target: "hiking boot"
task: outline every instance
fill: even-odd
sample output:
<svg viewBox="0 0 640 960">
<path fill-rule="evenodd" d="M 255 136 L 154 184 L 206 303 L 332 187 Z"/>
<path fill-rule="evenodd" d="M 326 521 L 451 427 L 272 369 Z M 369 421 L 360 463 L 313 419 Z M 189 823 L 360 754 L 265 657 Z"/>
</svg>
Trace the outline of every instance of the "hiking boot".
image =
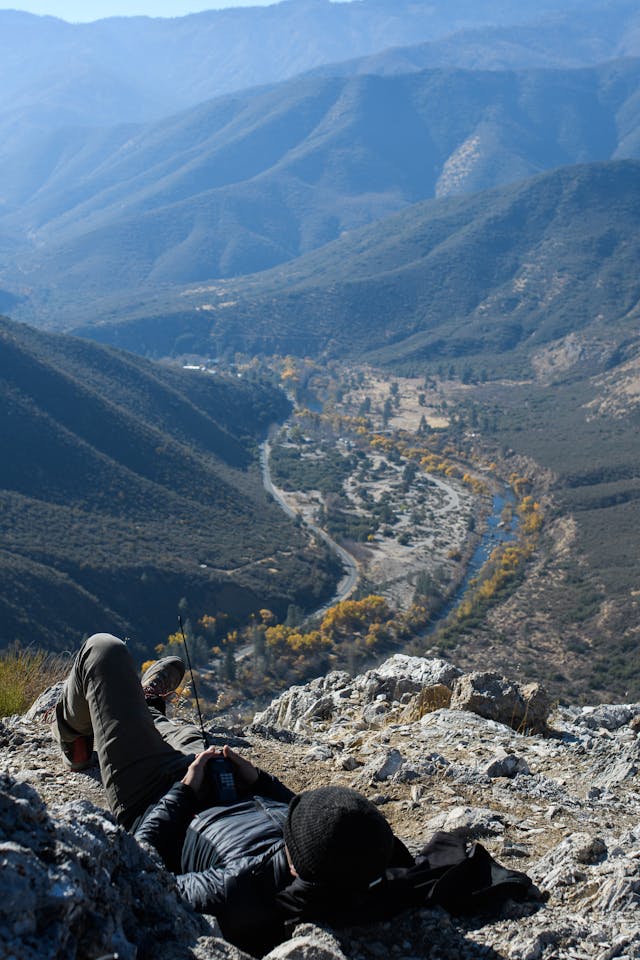
<svg viewBox="0 0 640 960">
<path fill-rule="evenodd" d="M 179 687 L 185 672 L 184 662 L 178 657 L 170 656 L 165 657 L 154 663 L 145 671 L 141 679 L 141 683 L 145 699 L 149 706 L 155 707 L 165 714 L 165 700 Z"/>
<path fill-rule="evenodd" d="M 63 714 L 62 703 L 58 702 L 55 709 L 55 718 L 51 724 L 51 730 L 53 738 L 59 746 L 63 762 L 70 771 L 79 771 L 87 768 L 95 763 L 93 748 L 93 736 L 78 734 L 70 728 L 64 719 Z"/>
</svg>

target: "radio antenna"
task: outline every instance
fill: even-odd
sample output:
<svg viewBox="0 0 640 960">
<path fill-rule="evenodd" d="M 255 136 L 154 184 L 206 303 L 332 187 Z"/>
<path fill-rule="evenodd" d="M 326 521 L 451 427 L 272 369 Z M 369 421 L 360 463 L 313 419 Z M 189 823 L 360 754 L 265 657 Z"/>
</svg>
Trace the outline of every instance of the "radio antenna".
<svg viewBox="0 0 640 960">
<path fill-rule="evenodd" d="M 204 743 L 206 747 L 207 740 L 204 727 L 197 690 L 189 653 L 181 615 L 178 615 L 178 621 L 186 655 L 196 702 L 197 710 Z"/>
</svg>

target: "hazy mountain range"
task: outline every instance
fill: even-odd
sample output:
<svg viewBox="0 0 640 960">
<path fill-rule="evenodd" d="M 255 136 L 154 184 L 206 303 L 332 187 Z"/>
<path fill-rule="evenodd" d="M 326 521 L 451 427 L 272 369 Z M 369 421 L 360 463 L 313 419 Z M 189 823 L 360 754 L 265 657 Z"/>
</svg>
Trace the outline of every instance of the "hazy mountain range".
<svg viewBox="0 0 640 960">
<path fill-rule="evenodd" d="M 529 21 L 521 24 L 508 23 L 502 18 L 485 26 L 458 30 L 440 39 L 419 43 L 413 38 L 410 44 L 394 46 L 366 56 L 314 68 L 313 75 L 352 75 L 357 73 L 392 74 L 438 67 L 461 67 L 469 69 L 492 70 L 532 68 L 566 68 L 591 65 L 613 59 L 638 55 L 640 40 L 640 13 L 634 3 L 614 1 L 606 4 L 585 5 L 578 11 L 570 5 L 564 5 L 552 12 L 542 10 Z M 512 11 L 522 9 L 514 4 Z"/>
<path fill-rule="evenodd" d="M 27 318 L 44 298 L 46 311 L 65 300 L 76 310 L 81 300 L 110 291 L 242 275 L 267 269 L 318 248 L 352 230 L 425 199 L 480 191 L 568 164 L 640 156 L 640 60 L 624 60 L 597 67 L 568 70 L 481 71 L 437 70 L 400 75 L 302 79 L 218 99 L 153 125 L 50 133 L 25 153 L 0 158 L 0 174 L 5 200 L 0 225 L 6 236 L 4 287 L 36 295 L 19 316 Z"/>
<path fill-rule="evenodd" d="M 175 19 L 119 18 L 74 25 L 53 18 L 0 10 L 0 129 L 26 122 L 40 128 L 73 124 L 103 125 L 116 122 L 157 118 L 230 91 L 289 78 L 317 66 L 373 54 L 395 46 L 442 40 L 462 31 L 463 45 L 478 43 L 468 31 L 529 26 L 562 39 L 565 30 L 553 30 L 557 16 L 569 15 L 574 21 L 566 40 L 558 39 L 552 44 L 561 63 L 592 63 L 597 59 L 640 53 L 632 27 L 637 25 L 637 7 L 628 0 L 520 0 L 455 0 L 447 3 L 410 0 L 360 0 L 356 3 L 334 3 L 327 0 L 289 0 L 269 6 L 212 11 Z M 609 10 L 606 22 L 602 22 L 602 10 Z"/>
<path fill-rule="evenodd" d="M 399 372 L 464 379 L 463 403 L 503 455 L 530 457 L 545 468 L 555 511 L 576 519 L 574 538 L 547 581 L 535 581 L 531 605 L 553 611 L 543 628 L 562 639 L 568 622 L 574 643 L 613 644 L 606 682 L 625 683 L 637 644 L 635 597 L 640 561 L 628 545 L 640 522 L 638 382 L 640 287 L 640 11 L 630 0 L 489 0 L 448 2 L 291 0 L 271 7 L 213 12 L 169 21 L 131 18 L 73 26 L 54 19 L 0 11 L 0 310 L 29 323 L 65 329 L 152 357 L 274 352 L 369 361 Z M 224 608 L 240 616 L 264 601 L 281 612 L 291 603 L 327 595 L 333 570 L 263 495 L 254 453 L 269 421 L 284 416 L 286 403 L 272 388 L 206 374 L 185 375 L 102 347 L 3 321 L 0 330 L 1 431 L 7 456 L 0 463 L 2 640 L 39 638 L 53 647 L 94 626 L 135 634 L 148 644 L 172 623 L 179 598 L 187 593 L 200 612 Z"/>
</svg>

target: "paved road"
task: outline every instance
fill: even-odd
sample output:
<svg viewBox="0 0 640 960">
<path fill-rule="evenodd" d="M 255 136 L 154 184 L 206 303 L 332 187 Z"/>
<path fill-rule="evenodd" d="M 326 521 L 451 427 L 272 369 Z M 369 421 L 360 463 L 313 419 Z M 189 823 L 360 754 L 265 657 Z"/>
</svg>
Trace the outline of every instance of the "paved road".
<svg viewBox="0 0 640 960">
<path fill-rule="evenodd" d="M 273 485 L 269 463 L 271 447 L 269 441 L 265 441 L 261 446 L 260 451 L 260 461 L 264 488 L 275 500 L 289 517 L 295 519 L 297 516 L 296 512 L 289 506 L 280 491 Z"/>
<path fill-rule="evenodd" d="M 344 568 L 344 576 L 340 581 L 335 595 L 330 601 L 314 612 L 312 616 L 322 616 L 332 606 L 348 598 L 356 587 L 359 579 L 359 569 L 354 557 L 334 540 L 323 530 L 313 523 L 302 518 L 307 528 L 324 541 L 328 546 L 340 559 Z M 269 467 L 270 443 L 266 441 L 261 445 L 260 458 L 264 488 L 274 499 L 288 516 L 294 519 L 300 516 L 286 501 L 282 493 L 273 483 Z"/>
</svg>

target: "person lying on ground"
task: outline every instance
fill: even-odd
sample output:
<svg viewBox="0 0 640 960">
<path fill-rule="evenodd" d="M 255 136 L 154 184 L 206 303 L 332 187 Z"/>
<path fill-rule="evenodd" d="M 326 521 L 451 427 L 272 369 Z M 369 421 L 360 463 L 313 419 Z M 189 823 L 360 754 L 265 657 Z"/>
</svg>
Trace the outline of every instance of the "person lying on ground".
<svg viewBox="0 0 640 960">
<path fill-rule="evenodd" d="M 63 686 L 52 729 L 66 765 L 75 771 L 89 765 L 95 747 L 109 807 L 119 824 L 158 851 L 166 867 L 175 874 L 180 893 L 196 910 L 217 917 L 224 937 L 246 951 L 260 957 L 287 936 L 288 927 L 304 919 L 332 923 L 379 919 L 382 913 L 431 899 L 435 903 L 457 902 L 468 886 L 469 898 L 487 887 L 522 893 L 529 884 L 528 877 L 500 868 L 481 847 L 472 857 L 459 840 L 439 834 L 416 862 L 379 810 L 361 794 L 349 788 L 329 785 L 295 794 L 276 777 L 259 769 L 225 745 L 222 751 L 204 742 L 202 731 L 190 723 L 174 723 L 166 717 L 165 702 L 182 680 L 185 666 L 178 657 L 163 658 L 147 670 L 140 682 L 126 643 L 108 634 L 95 634 L 84 643 Z M 222 757 L 230 766 L 237 795 L 231 804 L 222 804 L 209 769 Z"/>
</svg>

